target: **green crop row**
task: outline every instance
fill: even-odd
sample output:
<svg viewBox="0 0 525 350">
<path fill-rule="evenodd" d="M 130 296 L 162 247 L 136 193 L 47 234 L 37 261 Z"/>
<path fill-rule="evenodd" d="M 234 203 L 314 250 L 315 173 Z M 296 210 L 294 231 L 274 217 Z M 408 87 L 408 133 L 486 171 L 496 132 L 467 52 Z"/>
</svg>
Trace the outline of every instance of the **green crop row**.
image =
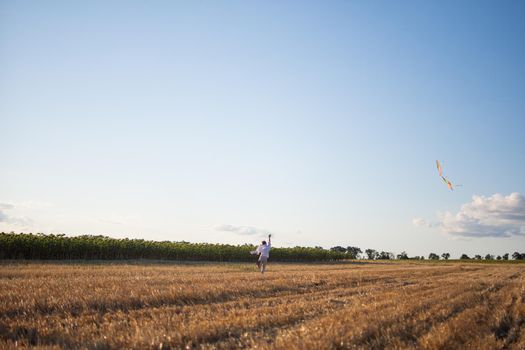
<svg viewBox="0 0 525 350">
<path fill-rule="evenodd" d="M 102 236 L 92 236 L 88 235 L 69 237 L 62 235 L 26 234 L 2 233 L 0 235 L 0 259 L 28 259 L 51 260 L 83 259 L 96 260 L 143 259 L 185 260 L 192 261 L 255 261 L 256 257 L 250 254 L 256 247 L 252 245 L 239 245 L 157 241 L 150 241 L 139 239 L 118 239 Z M 348 257 L 343 253 L 319 248 L 301 247 L 292 248 L 272 248 L 270 256 L 272 261 L 328 261 L 341 260 Z"/>
</svg>

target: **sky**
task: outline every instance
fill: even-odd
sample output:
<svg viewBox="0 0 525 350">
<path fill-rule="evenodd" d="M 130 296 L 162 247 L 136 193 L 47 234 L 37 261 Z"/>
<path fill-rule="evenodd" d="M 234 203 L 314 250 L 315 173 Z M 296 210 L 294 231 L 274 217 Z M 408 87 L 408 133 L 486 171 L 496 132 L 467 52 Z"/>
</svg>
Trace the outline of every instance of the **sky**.
<svg viewBox="0 0 525 350">
<path fill-rule="evenodd" d="M 239 244 L 256 243 L 270 232 L 275 246 L 354 246 L 414 255 L 449 252 L 452 256 L 525 251 L 525 3 L 521 1 L 249 1 L 88 1 L 0 1 L 0 231 L 106 235 L 110 237 Z M 461 186 L 451 192 L 437 174 L 436 160 L 442 161 L 446 176 Z"/>
</svg>

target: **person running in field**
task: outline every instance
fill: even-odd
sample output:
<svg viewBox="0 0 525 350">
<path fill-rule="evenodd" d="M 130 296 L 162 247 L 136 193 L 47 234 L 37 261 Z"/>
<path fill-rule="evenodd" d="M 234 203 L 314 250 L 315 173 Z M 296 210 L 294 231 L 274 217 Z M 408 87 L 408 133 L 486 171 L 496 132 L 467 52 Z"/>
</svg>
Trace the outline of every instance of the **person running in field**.
<svg viewBox="0 0 525 350">
<path fill-rule="evenodd" d="M 252 253 L 260 255 L 256 264 L 261 273 L 264 273 L 266 269 L 267 262 L 269 257 L 269 252 L 271 248 L 271 234 L 269 234 L 268 237 L 268 244 L 266 241 L 262 241 L 262 244 Z"/>
</svg>

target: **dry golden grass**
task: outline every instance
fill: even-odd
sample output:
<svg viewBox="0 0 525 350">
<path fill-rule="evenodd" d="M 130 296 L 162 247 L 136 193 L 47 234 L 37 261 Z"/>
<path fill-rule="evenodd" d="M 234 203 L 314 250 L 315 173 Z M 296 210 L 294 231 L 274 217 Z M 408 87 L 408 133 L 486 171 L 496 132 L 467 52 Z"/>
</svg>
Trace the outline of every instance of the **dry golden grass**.
<svg viewBox="0 0 525 350">
<path fill-rule="evenodd" d="M 43 349 L 73 348 L 86 349 L 164 349 L 175 348 L 227 349 L 238 348 L 280 349 L 525 349 L 525 265 L 448 263 L 442 264 L 404 263 L 322 264 L 270 264 L 268 274 L 260 275 L 251 264 L 42 264 L 36 263 L 20 264 L 4 262 L 0 264 L 0 348 L 29 347 Z"/>
</svg>

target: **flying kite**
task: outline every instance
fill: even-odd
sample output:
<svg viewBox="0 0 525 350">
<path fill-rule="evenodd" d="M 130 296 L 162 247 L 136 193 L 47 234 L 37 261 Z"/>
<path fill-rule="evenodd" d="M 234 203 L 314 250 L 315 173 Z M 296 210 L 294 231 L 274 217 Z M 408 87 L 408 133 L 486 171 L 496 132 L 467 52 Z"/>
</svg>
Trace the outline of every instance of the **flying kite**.
<svg viewBox="0 0 525 350">
<path fill-rule="evenodd" d="M 450 190 L 453 190 L 455 186 L 456 187 L 460 186 L 462 185 L 454 184 L 447 178 L 447 177 L 443 175 L 443 169 L 440 162 L 437 160 L 436 159 L 436 164 L 439 175 L 444 183 L 445 183 Z"/>
<path fill-rule="evenodd" d="M 443 177 L 443 171 L 440 163 L 439 160 L 436 160 L 436 163 L 439 175 L 442 177 Z"/>
</svg>

